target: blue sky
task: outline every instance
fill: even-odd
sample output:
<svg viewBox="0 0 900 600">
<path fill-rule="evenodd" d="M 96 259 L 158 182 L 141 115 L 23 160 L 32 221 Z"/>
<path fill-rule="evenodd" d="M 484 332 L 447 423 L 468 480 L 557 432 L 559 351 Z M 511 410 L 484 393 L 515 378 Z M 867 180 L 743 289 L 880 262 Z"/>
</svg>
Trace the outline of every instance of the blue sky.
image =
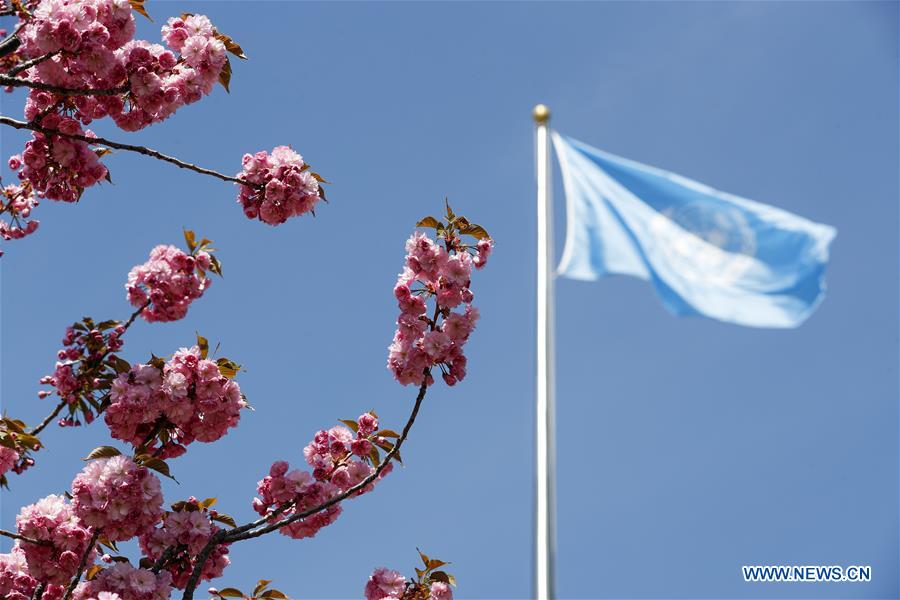
<svg viewBox="0 0 900 600">
<path fill-rule="evenodd" d="M 137 325 L 128 333 L 124 356 L 133 362 L 189 344 L 198 329 L 248 369 L 238 380 L 256 409 L 223 441 L 194 448 L 171 465 L 182 485 L 166 483 L 167 499 L 218 495 L 221 509 L 247 521 L 256 484 L 275 458 L 301 463 L 301 450 L 316 430 L 375 407 L 387 425 L 402 426 L 416 392 L 394 383 L 384 365 L 397 314 L 391 290 L 412 225 L 450 198 L 457 211 L 484 225 L 497 241 L 496 255 L 473 284 L 482 321 L 469 345 L 469 377 L 457 388 L 434 387 L 404 452 L 406 463 L 371 494 L 347 504 L 340 520 L 310 541 L 274 536 L 232 547 L 233 564 L 216 584 L 244 587 L 263 577 L 296 598 L 357 598 L 371 569 L 382 564 L 411 574 L 418 547 L 453 564 L 461 598 L 526 598 L 530 592 L 535 229 L 531 108 L 538 101 L 550 104 L 556 129 L 596 146 L 837 227 L 825 303 L 797 331 L 758 330 L 668 315 L 645 282 L 624 278 L 558 284 L 559 554 L 558 591 L 562 598 L 894 598 L 900 595 L 898 540 L 898 11 L 896 3 L 309 3 L 149 2 L 155 23 L 140 23 L 141 35 L 155 41 L 166 16 L 201 11 L 242 44 L 251 60 L 234 65 L 231 94 L 220 91 L 138 135 L 118 133 L 106 122 L 95 129 L 227 172 L 237 172 L 242 153 L 289 143 L 334 184 L 319 214 L 274 228 L 244 219 L 231 185 L 122 152 L 106 157 L 115 184 L 89 190 L 78 206 L 46 202 L 37 209 L 42 229 L 31 238 L 6 245 L 2 268 L 2 410 L 31 422 L 45 415 L 51 403 L 36 399 L 37 379 L 51 370 L 64 327 L 79 317 L 124 318 L 130 313 L 122 288 L 128 271 L 157 243 L 179 243 L 183 226 L 216 240 L 225 274 L 179 323 Z M 88 449 L 110 441 L 102 423 L 80 430 L 49 430 L 39 464 L 1 493 L 0 525 L 12 529 L 19 506 L 67 487 Z M 867 584 L 745 584 L 741 564 L 871 564 L 874 581 Z M 17 153 L 24 137 L 4 129 L 1 154 Z M 21 95 L 3 95 L 3 114 L 21 115 Z M 564 239 L 563 201 L 557 175 L 557 243 Z"/>
</svg>

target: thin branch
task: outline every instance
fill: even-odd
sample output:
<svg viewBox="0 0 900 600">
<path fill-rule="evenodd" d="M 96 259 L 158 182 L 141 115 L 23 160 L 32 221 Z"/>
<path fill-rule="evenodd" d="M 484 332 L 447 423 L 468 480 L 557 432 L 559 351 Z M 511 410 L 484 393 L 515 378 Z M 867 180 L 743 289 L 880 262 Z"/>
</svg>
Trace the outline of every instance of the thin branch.
<svg viewBox="0 0 900 600">
<path fill-rule="evenodd" d="M 45 584 L 46 583 L 42 582 L 36 586 L 34 593 L 32 597 L 33 600 L 41 600 L 45 588 Z"/>
<path fill-rule="evenodd" d="M 21 42 L 17 36 L 26 23 L 25 21 L 22 21 L 11 34 L 8 35 L 0 44 L 0 57 L 4 57 L 15 52 L 21 46 Z"/>
<path fill-rule="evenodd" d="M 21 72 L 26 70 L 57 55 L 58 51 L 54 51 L 29 60 L 19 64 L 8 71 L 6 75 L 15 76 Z"/>
<path fill-rule="evenodd" d="M 425 370 L 425 379 L 421 385 L 411 413 L 395 445 L 371 474 L 355 486 L 317 506 L 259 529 L 254 529 L 271 519 L 273 515 L 268 515 L 252 523 L 230 530 L 221 530 L 213 535 L 198 555 L 194 568 L 186 585 L 182 600 L 192 600 L 194 591 L 199 582 L 201 572 L 205 563 L 216 546 L 254 538 L 279 529 L 284 526 L 317 513 L 344 500 L 362 490 L 376 480 L 387 466 L 398 454 L 414 423 L 427 392 L 429 370 Z"/>
<path fill-rule="evenodd" d="M 29 130 L 52 136 L 58 136 L 81 141 L 91 144 L 99 144 L 113 148 L 137 153 L 170 163 L 182 168 L 217 178 L 221 180 L 247 186 L 259 190 L 259 185 L 253 184 L 234 177 L 228 176 L 213 170 L 194 165 L 143 146 L 128 144 L 117 142 L 100 137 L 89 137 L 84 135 L 64 133 L 58 130 L 46 128 L 32 122 L 19 121 L 5 116 L 0 115 L 0 123 L 18 129 Z"/>
<path fill-rule="evenodd" d="M 28 433 L 31 435 L 37 435 L 51 423 L 60 412 L 65 405 L 67 404 L 65 400 L 61 400 L 49 415 L 30 431 Z"/>
<path fill-rule="evenodd" d="M 0 85 L 15 87 L 26 87 L 51 92 L 57 95 L 64 96 L 109 96 L 120 95 L 130 90 L 129 86 L 121 86 L 117 88 L 96 90 L 89 90 L 66 88 L 40 82 L 32 81 L 6 75 L 0 74 Z"/>
<path fill-rule="evenodd" d="M 83 572 L 87 564 L 88 558 L 100 534 L 100 530 L 98 527 L 94 532 L 88 545 L 81 559 L 78 569 L 72 578 L 66 590 L 62 600 L 70 600 L 71 596 L 80 580 Z"/>
<path fill-rule="evenodd" d="M 53 544 L 50 541 L 33 539 L 10 531 L 0 529 L 0 536 L 3 536 L 22 541 L 31 544 L 48 546 Z"/>
</svg>

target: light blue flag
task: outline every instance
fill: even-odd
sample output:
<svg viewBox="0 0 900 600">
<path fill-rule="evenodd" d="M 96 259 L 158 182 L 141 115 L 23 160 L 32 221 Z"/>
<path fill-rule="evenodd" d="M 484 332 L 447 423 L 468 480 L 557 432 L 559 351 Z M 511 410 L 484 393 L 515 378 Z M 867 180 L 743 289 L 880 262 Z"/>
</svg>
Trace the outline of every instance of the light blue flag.
<svg viewBox="0 0 900 600">
<path fill-rule="evenodd" d="M 595 280 L 608 274 L 630 275 L 651 281 L 666 307 L 676 315 L 701 315 L 746 326 L 787 328 L 796 327 L 809 317 L 824 297 L 824 272 L 836 230 L 773 207 L 725 193 L 678 175 L 612 155 L 553 132 L 553 139 L 562 172 L 567 201 L 568 231 L 558 274 L 574 279 Z"/>
</svg>

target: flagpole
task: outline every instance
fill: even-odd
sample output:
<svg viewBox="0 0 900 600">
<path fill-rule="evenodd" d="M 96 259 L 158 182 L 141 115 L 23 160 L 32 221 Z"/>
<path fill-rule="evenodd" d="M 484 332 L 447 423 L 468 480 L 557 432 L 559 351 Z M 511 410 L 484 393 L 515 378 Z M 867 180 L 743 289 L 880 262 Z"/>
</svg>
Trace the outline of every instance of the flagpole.
<svg viewBox="0 0 900 600">
<path fill-rule="evenodd" d="M 537 231 L 536 398 L 536 464 L 534 596 L 536 600 L 554 600 L 556 539 L 555 462 L 556 455 L 555 438 L 554 322 L 554 301 L 551 182 L 551 168 L 549 127 L 550 111 L 544 104 L 538 104 L 533 110 L 536 132 Z"/>
</svg>

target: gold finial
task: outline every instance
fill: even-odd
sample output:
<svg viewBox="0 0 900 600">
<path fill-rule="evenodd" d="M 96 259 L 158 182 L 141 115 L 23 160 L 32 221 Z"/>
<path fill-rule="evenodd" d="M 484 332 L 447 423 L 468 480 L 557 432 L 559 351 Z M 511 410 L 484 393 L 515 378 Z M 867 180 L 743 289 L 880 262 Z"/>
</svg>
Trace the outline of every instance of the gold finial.
<svg viewBox="0 0 900 600">
<path fill-rule="evenodd" d="M 550 118 L 550 109 L 546 105 L 542 104 L 537 104 L 533 110 L 533 117 L 535 122 L 539 124 L 544 124 L 548 122 Z"/>
</svg>

